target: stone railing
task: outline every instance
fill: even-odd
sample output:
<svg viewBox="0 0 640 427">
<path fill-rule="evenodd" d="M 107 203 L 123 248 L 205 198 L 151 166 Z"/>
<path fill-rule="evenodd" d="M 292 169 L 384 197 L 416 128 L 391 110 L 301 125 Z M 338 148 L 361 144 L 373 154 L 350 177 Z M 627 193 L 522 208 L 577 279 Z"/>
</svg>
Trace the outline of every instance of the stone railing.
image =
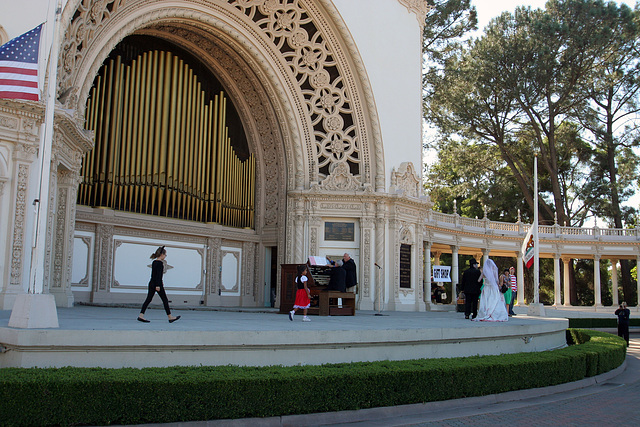
<svg viewBox="0 0 640 427">
<path fill-rule="evenodd" d="M 447 214 L 430 210 L 426 220 L 427 225 L 434 226 L 442 228 L 480 232 L 484 229 L 484 234 L 494 234 L 506 236 L 518 236 L 526 234 L 531 225 L 520 222 L 510 223 L 490 220 L 486 218 L 480 219 L 467 218 L 456 214 Z M 626 229 L 593 227 L 567 227 L 556 224 L 551 226 L 543 225 L 539 226 L 539 237 L 544 238 L 584 241 L 586 239 L 627 242 L 635 240 L 640 241 L 640 227 Z"/>
</svg>

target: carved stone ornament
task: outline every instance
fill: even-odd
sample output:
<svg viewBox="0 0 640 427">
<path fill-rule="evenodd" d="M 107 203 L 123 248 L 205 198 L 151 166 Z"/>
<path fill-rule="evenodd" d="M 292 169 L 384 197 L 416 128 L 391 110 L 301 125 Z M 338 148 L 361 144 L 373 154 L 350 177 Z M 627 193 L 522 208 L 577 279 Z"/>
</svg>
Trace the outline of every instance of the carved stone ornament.
<svg viewBox="0 0 640 427">
<path fill-rule="evenodd" d="M 397 172 L 394 167 L 391 176 L 391 184 L 390 193 L 400 193 L 409 197 L 418 197 L 420 194 L 420 181 L 416 173 L 412 162 L 402 162 Z"/>
<path fill-rule="evenodd" d="M 348 164 L 344 162 L 335 166 L 335 167 L 328 177 L 322 182 L 321 187 L 324 189 L 334 191 L 354 191 L 360 188 L 360 185 L 357 179 L 351 175 Z"/>
<path fill-rule="evenodd" d="M 421 30 L 424 28 L 426 16 L 430 10 L 432 10 L 434 7 L 428 4 L 428 0 L 399 0 L 400 3 L 407 8 L 409 12 L 415 13 L 420 26 Z"/>
</svg>

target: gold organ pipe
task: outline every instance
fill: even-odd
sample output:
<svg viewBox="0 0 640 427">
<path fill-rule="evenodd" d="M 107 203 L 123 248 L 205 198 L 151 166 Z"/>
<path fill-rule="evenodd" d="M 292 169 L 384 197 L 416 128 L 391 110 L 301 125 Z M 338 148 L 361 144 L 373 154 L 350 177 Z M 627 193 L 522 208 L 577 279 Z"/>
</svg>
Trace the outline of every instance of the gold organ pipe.
<svg viewBox="0 0 640 427">
<path fill-rule="evenodd" d="M 109 126 L 101 126 L 101 133 L 100 137 L 101 143 L 100 161 L 99 178 L 99 194 L 97 195 L 98 199 L 96 205 L 102 206 L 106 189 L 106 183 L 108 175 L 107 163 L 109 146 L 107 142 L 109 139 Z M 112 97 L 107 95 L 103 98 L 105 99 L 100 120 L 104 123 L 109 124 L 110 122 L 111 103 Z M 109 63 L 107 70 L 107 74 L 104 83 L 104 88 L 108 87 L 112 87 L 113 75 L 113 59 Z M 102 91 L 106 94 L 105 90 Z"/>
<path fill-rule="evenodd" d="M 181 154 L 181 144 L 183 140 L 182 136 L 184 107 L 183 101 L 184 85 L 184 63 L 181 59 L 178 64 L 178 75 L 176 87 L 176 100 L 177 108 L 175 114 L 179 120 L 176 121 L 175 136 L 175 142 L 173 156 L 174 162 L 171 185 L 172 189 L 171 211 L 173 217 L 177 217 L 176 202 L 179 196 L 178 189 L 180 165 Z"/>
<path fill-rule="evenodd" d="M 201 168 L 202 172 L 200 178 L 201 185 L 200 183 L 202 198 L 201 196 L 200 221 L 204 222 L 208 222 L 208 214 L 207 216 L 209 193 L 209 176 L 210 170 L 208 162 L 211 150 L 211 144 L 212 108 L 212 101 L 210 100 L 206 107 L 206 115 L 204 135 L 204 151 L 201 160 Z"/>
<path fill-rule="evenodd" d="M 131 208 L 132 200 L 135 187 L 135 172 L 136 150 L 138 145 L 137 132 L 139 125 L 137 120 L 139 113 L 140 87 L 140 59 L 135 59 L 132 64 L 132 78 L 130 84 L 130 90 L 133 95 L 131 98 L 131 110 L 129 118 L 130 120 L 128 159 L 128 178 L 126 198 L 125 202 L 126 210 L 136 210 Z"/>
<path fill-rule="evenodd" d="M 181 184 L 182 188 L 181 193 L 181 204 L 180 208 L 181 216 L 186 219 L 188 198 L 189 191 L 187 178 L 189 165 L 190 165 L 191 137 L 193 124 L 192 123 L 192 110 L 193 78 L 192 72 L 189 68 L 187 75 L 187 92 L 185 95 L 185 101 L 187 109 L 186 115 L 186 119 L 184 123 L 185 129 L 185 137 L 183 141 L 184 146 L 183 151 L 183 165 L 181 175 Z"/>
<path fill-rule="evenodd" d="M 143 57 L 141 71 L 141 82 L 140 87 L 141 93 L 138 124 L 138 144 L 136 154 L 136 190 L 134 199 L 136 202 L 136 212 L 142 212 L 144 207 L 142 201 L 144 198 L 144 187 L 146 183 L 146 176 L 144 176 L 144 171 L 146 160 L 147 141 L 149 121 L 147 109 L 149 104 L 151 95 L 148 87 L 149 75 L 149 71 L 151 63 L 151 55 L 145 51 Z"/>
<path fill-rule="evenodd" d="M 167 154 L 167 166 L 165 190 L 166 195 L 164 215 L 169 217 L 169 209 L 173 194 L 173 174 L 175 162 L 176 130 L 176 109 L 180 107 L 176 106 L 172 110 L 170 117 L 168 133 Z M 171 65 L 172 66 L 171 79 L 171 91 L 170 95 L 171 99 L 177 99 L 177 93 L 178 81 L 177 77 L 179 64 L 176 57 L 174 58 Z"/>
<path fill-rule="evenodd" d="M 201 85 L 199 82 L 196 97 L 196 126 L 194 130 L 194 156 L 193 163 L 191 166 L 192 195 L 191 212 L 190 218 L 197 218 L 198 204 L 198 171 L 198 167 L 200 162 L 202 137 L 202 133 L 203 111 L 202 106 L 204 95 L 201 89 Z"/>
<path fill-rule="evenodd" d="M 115 150 L 115 157 L 116 165 L 114 165 L 114 181 L 110 207 L 119 209 L 122 195 L 122 187 L 123 179 L 122 175 L 124 170 L 124 158 L 123 145 L 126 140 L 123 133 L 126 129 L 126 109 L 127 105 L 125 101 L 128 100 L 128 92 L 124 87 L 127 81 L 125 77 L 128 66 L 125 70 L 125 65 L 118 61 L 119 75 L 118 81 L 117 104 L 118 105 L 117 114 L 118 120 L 116 145 Z"/>
<path fill-rule="evenodd" d="M 224 139 L 226 146 L 227 152 L 226 159 L 228 174 L 227 174 L 225 195 L 227 209 L 226 218 L 226 225 L 232 224 L 233 220 L 232 215 L 231 201 L 231 197 L 233 189 L 233 173 L 234 167 L 232 156 L 232 151 L 230 143 L 229 145 L 228 130 L 225 125 L 225 130 Z"/>
<path fill-rule="evenodd" d="M 126 201 L 128 196 L 129 173 L 131 134 L 131 128 L 132 122 L 131 117 L 133 106 L 133 99 L 131 82 L 133 78 L 132 73 L 132 67 L 126 67 L 125 82 L 126 88 L 124 91 L 124 111 L 122 116 L 124 121 L 123 125 L 122 148 L 122 168 L 120 185 L 118 186 L 119 196 L 118 209 L 126 209 Z"/>
<path fill-rule="evenodd" d="M 184 182 L 183 177 L 185 165 L 185 156 L 187 145 L 187 122 L 189 107 L 188 109 L 189 89 L 189 70 L 188 66 L 184 63 L 184 69 L 182 85 L 183 89 L 181 102 L 182 108 L 182 116 L 180 122 L 181 129 L 180 140 L 180 158 L 181 160 L 179 164 L 180 169 L 177 172 L 177 190 L 177 197 L 178 195 L 176 213 L 179 218 L 183 218 L 183 211 L 182 207 L 184 199 Z"/>
<path fill-rule="evenodd" d="M 135 64 L 135 70 L 134 74 L 135 78 L 133 83 L 135 96 L 134 110 L 132 118 L 134 125 L 132 134 L 131 151 L 130 182 L 130 188 L 128 204 L 130 210 L 138 213 L 138 199 L 137 195 L 139 191 L 138 164 L 138 157 L 141 146 L 141 131 L 142 125 L 140 120 L 142 112 L 142 104 L 144 96 L 143 89 L 144 81 L 143 72 L 145 61 L 145 56 L 141 55 Z"/>
<path fill-rule="evenodd" d="M 192 142 L 193 142 L 192 149 L 192 160 L 189 165 L 190 167 L 189 179 L 190 185 L 190 191 L 189 218 L 194 218 L 197 202 L 196 175 L 196 167 L 199 150 L 199 133 L 201 117 L 200 114 L 200 103 L 202 95 L 201 90 L 201 84 L 197 80 L 197 76 L 193 75 L 196 82 L 196 88 L 193 99 L 194 105 L 194 125 L 192 137 L 193 137 Z"/>
<path fill-rule="evenodd" d="M 208 101 L 197 76 L 188 64 L 170 52 L 152 51 L 141 54 L 128 65 L 123 64 L 120 56 L 108 61 L 92 88 L 85 119 L 85 127 L 95 132 L 95 148 L 84 157 L 81 172 L 83 179 L 78 194 L 79 203 L 116 209 L 204 222 L 212 222 L 234 227 L 254 228 L 256 159 L 252 153 L 243 161 L 237 156 L 226 122 L 227 98 L 222 90 Z"/>
<path fill-rule="evenodd" d="M 150 125 L 151 133 L 149 137 L 149 145 L 147 167 L 147 195 L 146 199 L 147 203 L 145 213 L 154 214 L 155 203 L 157 191 L 157 175 L 158 155 L 159 120 L 157 120 L 158 108 L 161 94 L 159 88 L 161 84 L 160 80 L 162 75 L 163 55 L 159 55 L 157 51 L 154 51 L 154 62 L 152 83 L 152 101 L 150 105 L 152 127 Z"/>
<path fill-rule="evenodd" d="M 164 62 L 163 71 L 161 77 L 163 85 L 162 92 L 163 97 L 162 102 L 162 119 L 159 124 L 160 128 L 159 137 L 159 168 L 156 172 L 158 175 L 158 198 L 156 204 L 156 209 L 153 213 L 160 214 L 163 205 L 166 188 L 167 152 L 169 148 L 168 143 L 168 125 L 170 114 L 170 107 L 171 70 L 172 54 L 168 51 L 164 56 Z"/>
<path fill-rule="evenodd" d="M 217 118 L 216 134 L 215 137 L 217 146 L 216 169 L 215 194 L 215 222 L 221 223 L 221 212 L 222 200 L 221 196 L 222 174 L 222 151 L 223 145 L 221 142 L 220 133 L 223 122 L 221 120 L 222 112 L 221 97 L 216 96 Z"/>
<path fill-rule="evenodd" d="M 95 162 L 97 147 L 97 143 L 92 150 L 86 155 L 83 164 L 85 167 L 85 171 L 83 175 L 83 181 L 84 185 L 83 194 L 83 200 L 86 205 L 92 205 L 92 194 L 95 190 L 93 172 L 95 169 Z M 94 131 L 94 135 L 97 135 L 98 107 L 99 96 L 98 95 L 99 87 L 103 78 L 99 75 L 96 85 L 92 90 L 92 95 L 91 106 L 89 114 L 89 129 Z"/>
<path fill-rule="evenodd" d="M 210 182 L 209 195 L 210 199 L 209 206 L 210 210 L 209 217 L 209 222 L 217 222 L 217 216 L 216 208 L 217 210 L 216 193 L 216 182 L 217 174 L 219 169 L 216 161 L 218 154 L 218 149 L 219 145 L 217 137 L 218 121 L 218 95 L 215 95 L 213 101 L 213 110 L 212 115 L 213 119 L 212 130 L 212 141 L 210 167 Z"/>
<path fill-rule="evenodd" d="M 112 66 L 113 74 L 112 86 L 116 89 L 109 93 L 110 102 L 111 104 L 109 120 L 110 125 L 108 142 L 109 152 L 109 156 L 107 160 L 107 185 L 106 189 L 107 207 L 113 207 L 113 200 L 115 173 L 115 168 L 117 168 L 117 156 L 118 154 L 116 150 L 118 142 L 118 124 L 120 121 L 118 96 L 120 92 L 120 57 L 117 57 L 115 62 Z"/>
</svg>

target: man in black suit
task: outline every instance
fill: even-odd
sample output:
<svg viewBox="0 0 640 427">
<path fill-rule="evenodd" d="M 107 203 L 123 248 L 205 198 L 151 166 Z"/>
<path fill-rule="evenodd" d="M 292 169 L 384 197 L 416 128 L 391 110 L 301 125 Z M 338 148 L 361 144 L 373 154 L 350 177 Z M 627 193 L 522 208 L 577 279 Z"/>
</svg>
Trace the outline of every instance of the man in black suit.
<svg viewBox="0 0 640 427">
<path fill-rule="evenodd" d="M 477 317 L 478 305 L 478 301 L 481 290 L 481 283 L 478 279 L 481 277 L 481 272 L 478 267 L 478 262 L 473 258 L 469 260 L 470 268 L 464 271 L 462 278 L 462 289 L 465 295 L 465 319 L 469 319 L 469 317 L 472 313 L 472 319 Z"/>
<path fill-rule="evenodd" d="M 327 290 L 333 290 L 342 292 L 346 292 L 346 278 L 347 272 L 343 267 L 341 261 L 335 262 L 331 261 L 332 267 L 329 272 L 330 278 Z"/>
<path fill-rule="evenodd" d="M 346 289 L 353 287 L 357 285 L 357 280 L 356 265 L 354 261 L 347 252 L 343 257 L 343 267 L 346 271 Z M 355 288 L 353 291 L 355 292 Z"/>
</svg>

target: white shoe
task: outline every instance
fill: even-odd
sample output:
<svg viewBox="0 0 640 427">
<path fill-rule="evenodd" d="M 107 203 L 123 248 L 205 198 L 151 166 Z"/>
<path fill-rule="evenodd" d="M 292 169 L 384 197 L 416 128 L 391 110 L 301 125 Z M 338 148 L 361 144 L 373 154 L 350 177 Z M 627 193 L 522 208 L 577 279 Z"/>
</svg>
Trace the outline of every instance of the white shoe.
<svg viewBox="0 0 640 427">
<path fill-rule="evenodd" d="M 294 312 L 293 310 L 289 312 L 289 317 L 290 321 L 293 321 L 293 317 L 295 314 L 295 310 Z"/>
<path fill-rule="evenodd" d="M 302 321 L 305 322 L 309 322 L 312 320 L 306 316 L 303 316 L 303 317 Z"/>
</svg>

